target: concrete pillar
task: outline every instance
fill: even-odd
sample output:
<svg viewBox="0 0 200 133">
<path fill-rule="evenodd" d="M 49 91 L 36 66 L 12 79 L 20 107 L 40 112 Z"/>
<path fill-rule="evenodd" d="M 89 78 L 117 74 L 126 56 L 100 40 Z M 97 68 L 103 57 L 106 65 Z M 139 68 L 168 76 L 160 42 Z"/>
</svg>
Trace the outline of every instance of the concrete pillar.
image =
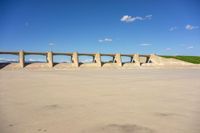
<svg viewBox="0 0 200 133">
<path fill-rule="evenodd" d="M 115 60 L 115 56 L 112 56 L 112 61 L 111 62 L 115 63 L 116 61 Z"/>
<path fill-rule="evenodd" d="M 73 52 L 72 58 L 72 62 L 75 67 L 79 67 L 78 53 L 77 52 Z"/>
<path fill-rule="evenodd" d="M 53 66 L 53 55 L 52 51 L 49 51 L 47 54 L 47 59 L 48 65 L 51 69 Z"/>
<path fill-rule="evenodd" d="M 115 57 L 114 61 L 120 66 L 122 66 L 121 58 L 121 54 L 117 53 L 115 56 Z"/>
<path fill-rule="evenodd" d="M 94 59 L 98 66 L 99 67 L 101 67 L 102 66 L 101 61 L 101 57 L 100 53 L 96 53 L 95 56 L 95 58 Z"/>
<path fill-rule="evenodd" d="M 24 68 L 25 64 L 25 55 L 23 50 L 19 52 L 19 63 L 21 68 Z"/>
<path fill-rule="evenodd" d="M 133 63 L 133 60 L 134 62 L 133 55 L 130 60 L 130 63 Z"/>
<path fill-rule="evenodd" d="M 135 54 L 134 53 L 133 58 L 136 64 L 140 65 L 140 61 L 139 54 Z"/>
</svg>

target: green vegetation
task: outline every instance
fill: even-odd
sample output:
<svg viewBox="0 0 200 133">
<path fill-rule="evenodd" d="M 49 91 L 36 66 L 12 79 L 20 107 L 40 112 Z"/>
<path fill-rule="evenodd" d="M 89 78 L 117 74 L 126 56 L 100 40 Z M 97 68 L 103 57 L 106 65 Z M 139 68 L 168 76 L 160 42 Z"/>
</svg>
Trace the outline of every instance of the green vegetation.
<svg viewBox="0 0 200 133">
<path fill-rule="evenodd" d="M 200 56 L 163 56 L 161 57 L 169 58 L 173 58 L 177 59 L 188 62 L 196 64 L 200 64 Z"/>
</svg>

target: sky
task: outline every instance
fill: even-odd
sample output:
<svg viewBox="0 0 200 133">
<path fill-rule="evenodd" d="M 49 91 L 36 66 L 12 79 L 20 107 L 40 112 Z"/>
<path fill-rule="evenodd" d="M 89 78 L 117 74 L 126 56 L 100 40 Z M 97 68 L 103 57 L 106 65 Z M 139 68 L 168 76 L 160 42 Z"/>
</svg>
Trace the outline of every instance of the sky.
<svg viewBox="0 0 200 133">
<path fill-rule="evenodd" d="M 17 51 L 21 50 L 30 51 L 44 51 L 67 52 L 74 52 L 72 51 L 93 53 L 97 52 L 104 53 L 122 53 L 133 54 L 131 53 L 148 54 L 153 53 L 163 55 L 200 55 L 200 0 L 0 0 L 0 51 Z"/>
</svg>

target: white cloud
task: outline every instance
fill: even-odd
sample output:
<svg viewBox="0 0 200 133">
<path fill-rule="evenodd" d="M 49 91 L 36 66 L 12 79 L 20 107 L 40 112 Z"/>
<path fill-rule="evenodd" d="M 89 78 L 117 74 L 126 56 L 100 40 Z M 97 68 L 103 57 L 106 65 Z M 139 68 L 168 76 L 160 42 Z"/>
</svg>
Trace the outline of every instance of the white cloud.
<svg viewBox="0 0 200 133">
<path fill-rule="evenodd" d="M 32 62 L 45 62 L 45 59 L 39 58 L 34 59 L 32 58 L 28 58 L 27 61 Z"/>
<path fill-rule="evenodd" d="M 93 62 L 93 59 L 86 59 L 80 62 L 87 63 Z"/>
<path fill-rule="evenodd" d="M 32 62 L 33 60 L 33 62 L 37 60 L 30 58 L 27 60 Z"/>
<path fill-rule="evenodd" d="M 19 60 L 16 59 L 12 59 L 0 58 L 0 62 L 15 62 Z"/>
<path fill-rule="evenodd" d="M 128 23 L 133 22 L 137 20 L 146 20 L 146 19 L 150 20 L 152 17 L 152 15 L 146 15 L 145 17 L 135 16 L 136 17 L 133 16 L 125 15 L 121 17 L 120 21 Z"/>
<path fill-rule="evenodd" d="M 146 15 L 145 18 L 148 19 L 152 19 L 152 15 Z"/>
<path fill-rule="evenodd" d="M 126 22 L 126 23 L 135 21 L 136 18 L 135 18 L 131 16 L 125 15 L 120 19 L 122 22 Z"/>
<path fill-rule="evenodd" d="M 200 27 L 198 26 L 194 26 L 189 24 L 185 26 L 185 29 L 188 30 L 198 29 Z"/>
<path fill-rule="evenodd" d="M 173 31 L 177 29 L 177 27 L 175 25 L 174 27 L 170 27 L 169 31 Z"/>
<path fill-rule="evenodd" d="M 51 42 L 47 45 L 52 46 L 54 46 L 56 44 Z"/>
<path fill-rule="evenodd" d="M 143 43 L 139 45 L 142 46 L 148 46 L 153 45 L 148 43 Z"/>
<path fill-rule="evenodd" d="M 113 40 L 110 38 L 106 38 L 103 40 L 108 41 L 109 41 L 109 42 Z"/>
<path fill-rule="evenodd" d="M 101 39 L 97 40 L 100 42 L 103 42 L 103 40 Z"/>
<path fill-rule="evenodd" d="M 97 40 L 101 43 L 102 42 L 112 42 L 112 38 L 103 38 L 105 39 L 101 39 Z"/>
<path fill-rule="evenodd" d="M 185 49 L 193 49 L 195 47 L 193 46 L 189 46 Z"/>
<path fill-rule="evenodd" d="M 164 50 L 168 51 L 173 50 L 171 48 L 167 48 Z"/>
</svg>

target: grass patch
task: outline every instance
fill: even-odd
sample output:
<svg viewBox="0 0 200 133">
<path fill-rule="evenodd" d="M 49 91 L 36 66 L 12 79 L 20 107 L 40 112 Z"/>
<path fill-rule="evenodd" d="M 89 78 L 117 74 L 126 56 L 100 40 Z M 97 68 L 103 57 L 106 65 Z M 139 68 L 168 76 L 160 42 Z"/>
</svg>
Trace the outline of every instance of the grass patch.
<svg viewBox="0 0 200 133">
<path fill-rule="evenodd" d="M 169 58 L 173 58 L 184 61 L 196 64 L 200 64 L 200 56 L 163 56 L 161 57 Z"/>
</svg>

